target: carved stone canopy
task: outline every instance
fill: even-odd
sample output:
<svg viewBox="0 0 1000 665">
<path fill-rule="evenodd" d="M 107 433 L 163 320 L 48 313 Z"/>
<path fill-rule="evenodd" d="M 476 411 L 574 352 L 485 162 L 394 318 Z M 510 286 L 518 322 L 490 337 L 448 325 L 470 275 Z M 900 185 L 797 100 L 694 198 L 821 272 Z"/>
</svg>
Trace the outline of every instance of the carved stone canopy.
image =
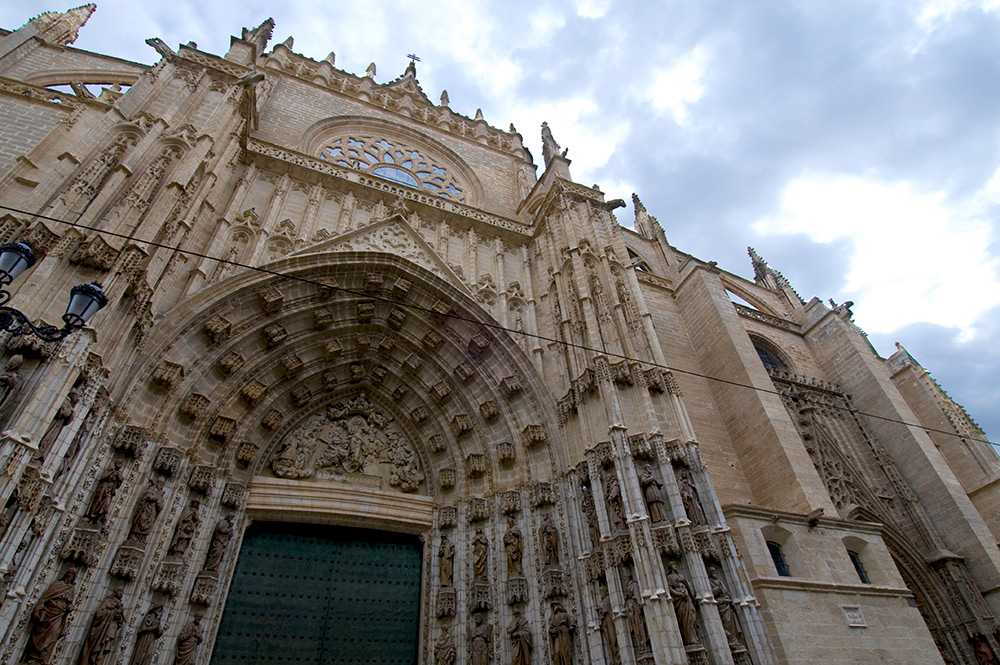
<svg viewBox="0 0 1000 665">
<path fill-rule="evenodd" d="M 416 492 L 422 487 L 425 477 L 418 454 L 393 418 L 378 408 L 363 392 L 337 402 L 309 416 L 283 438 L 269 462 L 270 469 L 278 477 L 297 479 L 318 478 L 367 483 L 380 479 L 391 487 L 404 492 Z"/>
</svg>

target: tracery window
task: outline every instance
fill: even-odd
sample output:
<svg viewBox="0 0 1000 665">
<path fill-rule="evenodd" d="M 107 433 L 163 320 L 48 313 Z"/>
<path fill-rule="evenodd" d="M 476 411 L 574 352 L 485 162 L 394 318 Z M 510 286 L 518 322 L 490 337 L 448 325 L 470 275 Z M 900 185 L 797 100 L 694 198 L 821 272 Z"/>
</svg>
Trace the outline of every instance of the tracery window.
<svg viewBox="0 0 1000 665">
<path fill-rule="evenodd" d="M 762 363 L 767 370 L 779 370 L 788 371 L 789 367 L 782 354 L 778 349 L 768 342 L 755 336 L 751 336 L 751 341 Z"/>
<path fill-rule="evenodd" d="M 425 154 L 420 150 L 397 140 L 390 141 L 386 138 L 369 135 L 340 136 L 323 149 L 321 158 L 339 165 L 364 171 L 409 187 L 460 202 L 465 202 L 465 192 L 463 186 L 454 177 L 445 166 Z"/>
</svg>

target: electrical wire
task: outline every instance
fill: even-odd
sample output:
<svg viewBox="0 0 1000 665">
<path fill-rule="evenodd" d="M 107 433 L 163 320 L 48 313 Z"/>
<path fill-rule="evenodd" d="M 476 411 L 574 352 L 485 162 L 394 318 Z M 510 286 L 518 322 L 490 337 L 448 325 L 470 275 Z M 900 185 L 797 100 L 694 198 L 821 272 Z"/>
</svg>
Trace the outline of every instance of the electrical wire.
<svg viewBox="0 0 1000 665">
<path fill-rule="evenodd" d="M 20 209 L 0 202 L 0 209 L 28 216 L 127 240 L 136 243 L 180 253 L 319 287 L 392 304 L 398 306 L 464 322 L 477 326 L 580 350 L 603 355 L 669 371 L 777 396 L 784 398 L 783 394 L 779 391 L 667 365 L 548 336 L 509 328 L 497 323 L 475 319 L 451 312 L 444 313 L 429 307 L 400 301 L 382 295 L 322 282 L 297 275 L 278 272 L 264 267 L 253 266 L 229 259 L 214 256 L 168 244 L 142 239 L 116 232 Z M 981 439 L 873 413 L 839 405 L 822 403 L 799 396 L 802 401 L 883 421 L 902 425 L 991 446 L 996 450 L 1000 445 L 987 439 Z"/>
</svg>

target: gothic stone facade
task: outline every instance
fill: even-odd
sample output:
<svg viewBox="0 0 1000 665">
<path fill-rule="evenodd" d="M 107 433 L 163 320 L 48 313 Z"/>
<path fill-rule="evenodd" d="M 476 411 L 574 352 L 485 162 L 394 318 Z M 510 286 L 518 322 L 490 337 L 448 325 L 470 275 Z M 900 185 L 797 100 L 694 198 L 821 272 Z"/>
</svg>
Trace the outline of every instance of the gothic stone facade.
<svg viewBox="0 0 1000 665">
<path fill-rule="evenodd" d="M 102 281 L 111 301 L 87 329 L 56 345 L 24 337 L 5 338 L 0 466 L 1 664 L 208 664 L 244 532 L 254 519 L 360 525 L 419 534 L 424 545 L 419 658 L 421 664 L 755 665 L 825 663 L 1000 663 L 997 457 L 972 439 L 983 433 L 903 348 L 886 360 L 875 353 L 845 307 L 801 300 L 784 277 L 752 252 L 755 279 L 748 280 L 675 248 L 636 196 L 636 231 L 618 225 L 601 190 L 572 181 L 569 161 L 546 126 L 541 176 L 513 127 L 507 132 L 427 99 L 412 66 L 388 84 L 338 69 L 333 54 L 319 62 L 294 52 L 292 40 L 269 47 L 273 21 L 239 32 L 224 56 L 148 39 L 159 60 L 150 67 L 71 47 L 72 42 L 94 7 L 44 14 L 0 36 L 0 202 L 23 211 L 0 211 L 0 241 L 30 241 L 40 259 L 13 287 L 13 301 L 35 319 L 58 322 L 69 286 Z M 851 408 L 945 429 L 948 436 L 865 416 Z"/>
</svg>

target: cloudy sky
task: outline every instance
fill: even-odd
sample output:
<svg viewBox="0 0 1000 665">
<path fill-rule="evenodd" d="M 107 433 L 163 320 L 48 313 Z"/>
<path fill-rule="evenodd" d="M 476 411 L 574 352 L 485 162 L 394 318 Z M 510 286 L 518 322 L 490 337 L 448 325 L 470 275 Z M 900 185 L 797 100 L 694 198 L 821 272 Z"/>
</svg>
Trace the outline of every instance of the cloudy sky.
<svg viewBox="0 0 1000 665">
<path fill-rule="evenodd" d="M 495 126 L 516 125 L 539 158 L 538 125 L 547 118 L 559 143 L 569 147 L 574 180 L 598 184 L 613 199 L 637 191 L 677 246 L 743 275 L 753 275 L 744 251 L 751 244 L 789 277 L 803 296 L 854 300 L 856 319 L 885 356 L 899 339 L 971 412 L 995 441 L 1000 433 L 1000 135 L 1000 0 L 910 0 L 902 2 L 613 2 L 600 0 L 477 3 L 466 0 L 399 2 L 130 1 L 104 1 L 76 45 L 148 63 L 157 58 L 142 40 L 157 35 L 173 46 L 193 39 L 204 50 L 223 54 L 230 36 L 274 13 L 276 43 L 292 34 L 296 51 L 319 60 L 334 50 L 338 66 L 359 73 L 373 60 L 381 82 L 401 74 L 409 52 L 420 55 L 419 79 L 432 100 L 447 88 L 453 109 L 471 116 L 478 106 Z M 41 8 L 37 0 L 9 0 L 0 6 L 0 25 L 13 29 Z"/>
</svg>

